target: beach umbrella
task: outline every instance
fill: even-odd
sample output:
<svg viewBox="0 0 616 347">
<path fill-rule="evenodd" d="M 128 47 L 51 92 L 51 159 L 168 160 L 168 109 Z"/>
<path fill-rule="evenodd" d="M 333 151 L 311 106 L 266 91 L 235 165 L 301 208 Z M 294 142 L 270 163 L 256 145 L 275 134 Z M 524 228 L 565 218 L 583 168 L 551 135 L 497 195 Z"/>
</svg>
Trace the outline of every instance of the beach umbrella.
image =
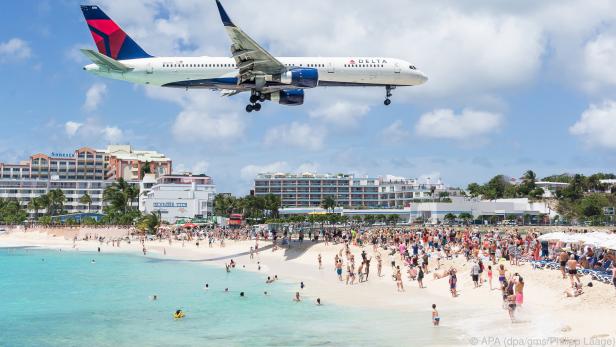
<svg viewBox="0 0 616 347">
<path fill-rule="evenodd" d="M 186 223 L 182 225 L 182 227 L 187 228 L 193 228 L 197 227 L 197 225 L 193 223 Z"/>
</svg>

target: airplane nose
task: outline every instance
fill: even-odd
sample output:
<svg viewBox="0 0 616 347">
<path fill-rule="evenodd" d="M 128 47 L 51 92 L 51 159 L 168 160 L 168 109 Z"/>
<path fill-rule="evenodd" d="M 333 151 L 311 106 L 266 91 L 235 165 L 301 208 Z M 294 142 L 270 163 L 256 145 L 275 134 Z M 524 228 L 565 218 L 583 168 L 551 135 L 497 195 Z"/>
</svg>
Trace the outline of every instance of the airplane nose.
<svg viewBox="0 0 616 347">
<path fill-rule="evenodd" d="M 418 82 L 418 84 L 423 84 L 427 82 L 428 81 L 428 77 L 423 73 L 419 71 L 416 71 L 416 78 Z"/>
</svg>

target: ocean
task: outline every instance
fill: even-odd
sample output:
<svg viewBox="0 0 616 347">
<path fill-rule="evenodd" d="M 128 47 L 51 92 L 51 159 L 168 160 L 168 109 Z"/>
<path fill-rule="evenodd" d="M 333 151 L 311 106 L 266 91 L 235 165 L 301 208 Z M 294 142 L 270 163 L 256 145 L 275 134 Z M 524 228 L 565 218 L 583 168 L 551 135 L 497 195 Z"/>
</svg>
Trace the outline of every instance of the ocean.
<svg viewBox="0 0 616 347">
<path fill-rule="evenodd" d="M 0 248 L 0 346 L 272 346 L 395 346 L 456 344 L 452 331 L 445 327 L 431 328 L 429 313 L 406 313 L 364 308 L 360 309 L 337 306 L 329 303 L 317 307 L 312 298 L 298 303 L 291 301 L 296 285 L 281 283 L 266 285 L 262 275 L 237 270 L 227 274 L 223 269 L 200 263 L 164 260 L 128 254 L 105 254 L 71 251 L 44 250 L 29 248 Z M 172 314 L 178 308 L 187 313 L 184 319 L 174 320 Z M 207 282 L 210 290 L 203 290 Z M 150 298 L 157 294 L 156 302 Z M 238 295 L 243 290 L 245 297 Z"/>
</svg>

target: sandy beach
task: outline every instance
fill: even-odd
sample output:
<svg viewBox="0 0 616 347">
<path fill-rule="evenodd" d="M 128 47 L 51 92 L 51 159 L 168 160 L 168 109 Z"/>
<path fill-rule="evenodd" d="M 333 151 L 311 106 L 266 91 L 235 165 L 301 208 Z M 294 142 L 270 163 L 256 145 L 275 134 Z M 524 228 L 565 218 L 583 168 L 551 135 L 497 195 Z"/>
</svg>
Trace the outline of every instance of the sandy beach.
<svg viewBox="0 0 616 347">
<path fill-rule="evenodd" d="M 447 278 L 433 279 L 434 263 L 430 264 L 430 271 L 423 280 L 426 288 L 420 289 L 417 282 L 409 280 L 405 273 L 403 280 L 405 292 L 397 292 L 386 251 L 380 250 L 383 261 L 382 277 L 377 276 L 375 255 L 371 246 L 363 248 L 350 246 L 357 259 L 363 249 L 373 258 L 369 281 L 348 286 L 338 280 L 334 270 L 334 256 L 343 248 L 342 244 L 325 246 L 322 242 L 292 242 L 291 248 L 281 248 L 273 252 L 268 241 L 259 241 L 260 253 L 250 260 L 249 250 L 256 242 L 227 240 L 222 248 L 217 241 L 211 249 L 205 240 L 197 247 L 194 241 L 145 241 L 148 257 L 163 257 L 169 259 L 200 262 L 220 267 L 224 271 L 224 264 L 233 259 L 237 265 L 235 270 L 259 272 L 264 277 L 277 275 L 280 280 L 296 284 L 303 297 L 312 300 L 318 297 L 326 304 L 399 310 L 403 312 L 425 312 L 429 324 L 432 304 L 437 304 L 443 325 L 457 329 L 462 332 L 459 337 L 460 345 L 504 345 L 506 339 L 518 345 L 589 345 L 595 342 L 613 346 L 616 330 L 611 315 L 616 307 L 616 292 L 612 286 L 595 281 L 592 288 L 584 286 L 584 295 L 567 299 L 562 292 L 569 287 L 569 279 L 563 280 L 559 271 L 532 269 L 528 263 L 518 266 L 505 265 L 508 270 L 524 277 L 526 283 L 523 308 L 517 311 L 517 322 L 512 324 L 503 305 L 496 275 L 493 281 L 495 290 L 490 290 L 487 282 L 475 290 L 470 274 L 470 266 L 462 256 L 442 261 L 441 270 L 455 266 L 458 271 L 458 297 L 454 298 L 450 295 Z M 86 235 L 104 235 L 111 238 L 126 236 L 128 229 L 96 229 L 75 228 L 64 230 L 27 229 L 29 231 L 14 230 L 0 235 L 0 247 L 39 247 L 67 251 L 96 252 L 99 246 L 102 253 L 125 252 L 143 256 L 141 242 L 122 242 L 119 248 L 106 243 L 80 240 Z M 317 258 L 320 253 L 324 266 L 319 270 Z M 584 276 L 581 283 L 591 282 L 590 277 Z M 300 281 L 307 285 L 303 290 L 299 289 Z"/>
</svg>

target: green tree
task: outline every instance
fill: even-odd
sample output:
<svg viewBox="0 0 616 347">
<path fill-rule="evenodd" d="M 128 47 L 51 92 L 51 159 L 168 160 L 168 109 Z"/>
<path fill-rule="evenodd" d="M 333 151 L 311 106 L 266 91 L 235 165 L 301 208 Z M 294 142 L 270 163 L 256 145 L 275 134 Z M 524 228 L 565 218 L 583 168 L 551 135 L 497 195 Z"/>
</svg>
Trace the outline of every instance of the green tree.
<svg viewBox="0 0 616 347">
<path fill-rule="evenodd" d="M 50 212 L 49 214 L 53 216 L 62 213 L 64 209 L 64 205 L 66 198 L 62 190 L 60 189 L 55 189 L 50 191 L 47 195 L 49 199 L 49 206 Z"/>
<path fill-rule="evenodd" d="M 609 202 L 608 198 L 603 194 L 598 193 L 594 193 L 585 197 L 581 200 L 578 208 L 579 210 L 579 214 L 588 217 L 597 217 L 603 215 L 603 208 L 608 206 Z"/>
<path fill-rule="evenodd" d="M 85 194 L 80 197 L 79 202 L 80 203 L 87 206 L 87 212 L 89 213 L 91 209 L 92 199 L 90 195 L 86 192 Z"/>
<path fill-rule="evenodd" d="M 468 194 L 472 197 L 474 198 L 480 196 L 482 193 L 482 186 L 476 183 L 470 183 L 467 188 Z"/>
<path fill-rule="evenodd" d="M 16 199 L 4 200 L 0 199 L 0 222 L 7 224 L 19 224 L 24 222 L 27 218 L 27 212 L 20 203 Z"/>
<path fill-rule="evenodd" d="M 263 197 L 264 201 L 264 205 L 265 209 L 269 211 L 270 215 L 274 218 L 278 218 L 279 214 L 279 210 L 281 206 L 281 200 L 280 196 L 270 194 Z"/>
<path fill-rule="evenodd" d="M 46 214 L 49 215 L 51 214 L 51 202 L 49 198 L 48 194 L 44 194 L 38 197 L 41 209 L 45 209 L 46 210 Z"/>
<path fill-rule="evenodd" d="M 457 216 L 455 214 L 451 213 L 447 213 L 444 217 L 445 220 L 449 222 L 452 222 L 456 220 Z"/>
<path fill-rule="evenodd" d="M 392 214 L 387 216 L 387 223 L 390 224 L 394 225 L 394 227 L 398 223 L 400 219 L 400 215 L 396 214 Z"/>
<path fill-rule="evenodd" d="M 337 204 L 335 199 L 331 196 L 326 196 L 322 201 L 320 206 L 328 212 L 334 212 L 335 208 Z"/>
<path fill-rule="evenodd" d="M 459 218 L 465 222 L 466 223 L 470 222 L 473 218 L 472 214 L 471 214 L 467 212 L 462 212 L 464 213 L 460 213 Z"/>
<path fill-rule="evenodd" d="M 28 203 L 28 209 L 32 211 L 33 211 L 33 218 L 35 221 L 38 217 L 39 211 L 40 210 L 43 208 L 40 198 L 32 198 Z"/>
<path fill-rule="evenodd" d="M 137 228 L 141 230 L 150 234 L 156 234 L 161 224 L 161 220 L 158 213 L 153 212 L 142 216 L 139 220 L 137 224 Z"/>
</svg>

